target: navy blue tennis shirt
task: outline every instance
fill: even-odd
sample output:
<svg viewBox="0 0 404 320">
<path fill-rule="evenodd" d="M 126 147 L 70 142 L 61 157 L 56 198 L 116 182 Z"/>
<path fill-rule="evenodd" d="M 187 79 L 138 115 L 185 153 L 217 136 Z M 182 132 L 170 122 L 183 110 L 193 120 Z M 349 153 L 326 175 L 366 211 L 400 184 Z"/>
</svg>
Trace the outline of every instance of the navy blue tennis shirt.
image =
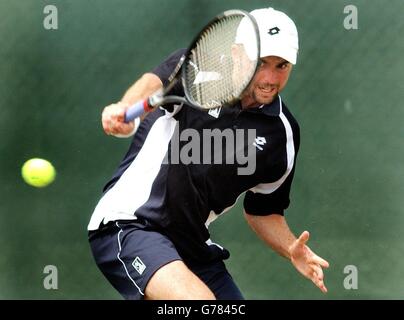
<svg viewBox="0 0 404 320">
<path fill-rule="evenodd" d="M 115 174 L 104 188 L 104 193 L 95 210 L 88 226 L 88 230 L 96 230 L 101 225 L 112 221 L 137 219 L 170 238 L 183 259 L 189 261 L 207 262 L 216 259 L 221 255 L 226 258 L 225 250 L 210 239 L 208 227 L 211 222 L 235 205 L 237 199 L 245 193 L 243 206 L 247 214 L 256 215 L 283 214 L 290 202 L 289 197 L 300 139 L 298 123 L 278 96 L 272 103 L 251 109 L 242 109 L 239 103 L 232 107 L 214 109 L 208 112 L 181 105 L 170 106 L 158 109 L 148 114 L 140 124 L 133 138 L 128 151 Z M 185 50 L 178 50 L 152 71 L 166 85 L 169 77 Z M 240 174 L 240 168 L 247 165 L 236 162 L 240 144 L 245 155 L 254 150 L 254 162 L 253 170 L 247 174 Z M 189 147 L 191 138 L 196 138 L 192 146 L 201 146 L 202 151 L 222 152 L 222 157 L 216 158 L 216 162 L 205 155 L 191 155 L 197 149 Z M 226 133 L 221 140 L 206 148 L 202 145 L 205 133 L 216 134 Z M 180 83 L 173 90 L 173 94 L 184 94 Z M 230 136 L 230 142 L 237 146 L 231 149 L 224 136 Z M 244 134 L 238 144 L 234 142 Z M 253 139 L 246 133 L 254 133 Z"/>
</svg>

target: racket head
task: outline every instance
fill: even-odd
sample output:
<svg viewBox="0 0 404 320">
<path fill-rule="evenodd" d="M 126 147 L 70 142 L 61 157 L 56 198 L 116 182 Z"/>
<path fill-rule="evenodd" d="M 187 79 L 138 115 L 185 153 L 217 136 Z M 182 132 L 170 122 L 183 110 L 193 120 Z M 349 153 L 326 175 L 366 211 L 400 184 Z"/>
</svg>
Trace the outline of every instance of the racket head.
<svg viewBox="0 0 404 320">
<path fill-rule="evenodd" d="M 206 25 L 194 39 L 187 51 L 181 70 L 181 76 L 186 100 L 192 106 L 203 109 L 209 109 L 233 104 L 239 100 L 243 92 L 248 86 L 256 73 L 260 59 L 260 40 L 258 27 L 254 17 L 244 10 L 228 10 L 217 16 Z"/>
</svg>

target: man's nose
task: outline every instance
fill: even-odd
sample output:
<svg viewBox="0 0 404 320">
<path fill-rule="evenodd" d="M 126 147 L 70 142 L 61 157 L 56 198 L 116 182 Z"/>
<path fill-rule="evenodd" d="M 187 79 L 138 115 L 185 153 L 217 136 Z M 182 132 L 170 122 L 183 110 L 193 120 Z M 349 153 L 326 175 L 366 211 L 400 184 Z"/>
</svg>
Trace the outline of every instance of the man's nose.
<svg viewBox="0 0 404 320">
<path fill-rule="evenodd" d="M 267 65 L 263 71 L 263 77 L 264 81 L 269 83 L 272 84 L 278 84 L 279 82 L 279 74 L 277 73 L 275 68 L 268 66 Z"/>
</svg>

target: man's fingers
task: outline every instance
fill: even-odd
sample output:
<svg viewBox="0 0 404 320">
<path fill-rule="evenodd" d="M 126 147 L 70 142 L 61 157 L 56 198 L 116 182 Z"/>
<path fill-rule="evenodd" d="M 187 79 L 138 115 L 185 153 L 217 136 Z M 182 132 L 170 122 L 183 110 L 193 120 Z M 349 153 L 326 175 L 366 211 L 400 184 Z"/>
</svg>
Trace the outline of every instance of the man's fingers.
<svg viewBox="0 0 404 320">
<path fill-rule="evenodd" d="M 129 106 L 129 104 L 122 102 L 118 102 L 117 105 L 119 108 L 116 115 L 118 121 L 123 122 L 124 122 L 125 118 L 126 111 Z"/>
<path fill-rule="evenodd" d="M 323 281 L 319 281 L 317 285 L 316 283 L 317 287 L 324 293 L 327 293 L 328 291 Z"/>
<path fill-rule="evenodd" d="M 318 285 L 317 283 L 318 288 L 324 293 L 327 293 L 328 291 L 323 281 L 321 281 Z"/>
<path fill-rule="evenodd" d="M 105 107 L 102 113 L 102 125 L 105 133 L 110 135 L 121 134 L 125 134 L 130 133 L 133 129 L 133 124 L 124 123 L 125 114 L 126 110 L 129 106 L 129 104 L 121 102 L 117 102 L 119 103 L 109 105 L 109 106 Z"/>
<path fill-rule="evenodd" d="M 128 134 L 132 132 L 134 128 L 134 122 L 125 123 L 121 122 L 123 123 L 118 123 L 115 129 L 116 133 L 121 134 Z"/>
<path fill-rule="evenodd" d="M 315 254 L 312 258 L 313 262 L 319 265 L 324 268 L 328 268 L 329 267 L 329 263 L 327 261 L 316 255 Z"/>
<path fill-rule="evenodd" d="M 316 255 L 306 244 L 310 237 L 309 231 L 304 231 L 299 237 L 293 244 L 291 248 L 291 255 L 292 261 L 301 273 L 308 278 L 324 293 L 328 291 L 324 283 L 324 277 L 323 268 L 329 268 L 329 263 L 325 260 Z"/>
<path fill-rule="evenodd" d="M 318 272 L 313 272 L 312 279 L 311 279 L 314 284 L 324 293 L 327 293 L 328 291 L 324 284 L 323 277 L 320 277 L 320 275 L 316 273 Z"/>
<path fill-rule="evenodd" d="M 297 240 L 297 241 L 299 245 L 304 245 L 308 240 L 310 236 L 310 235 L 308 231 L 304 231 Z"/>
<path fill-rule="evenodd" d="M 132 122 L 128 123 L 118 122 L 109 122 L 104 129 L 105 132 L 110 135 L 123 135 L 130 134 L 134 129 L 134 123 Z"/>
<path fill-rule="evenodd" d="M 313 265 L 312 268 L 314 269 L 314 273 L 313 274 L 317 279 L 322 280 L 323 280 L 324 276 L 322 269 L 322 268 L 317 265 Z"/>
</svg>

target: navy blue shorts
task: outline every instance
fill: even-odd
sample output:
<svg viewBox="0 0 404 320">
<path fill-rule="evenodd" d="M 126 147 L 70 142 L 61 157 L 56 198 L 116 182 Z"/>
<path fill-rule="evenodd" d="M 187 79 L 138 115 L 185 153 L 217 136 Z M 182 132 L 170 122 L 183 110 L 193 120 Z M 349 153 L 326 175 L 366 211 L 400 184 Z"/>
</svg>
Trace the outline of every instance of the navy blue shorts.
<svg viewBox="0 0 404 320">
<path fill-rule="evenodd" d="M 136 221 L 116 221 L 89 233 L 90 244 L 94 258 L 100 270 L 116 290 L 126 299 L 143 299 L 146 286 L 153 274 L 164 265 L 176 260 L 184 261 L 179 255 L 173 243 L 165 236 L 160 233 L 145 227 L 144 225 Z M 211 290 L 217 299 L 234 300 L 244 299 L 227 270 L 223 261 L 221 260 L 205 264 L 197 264 L 187 265 L 189 269 L 197 275 Z"/>
</svg>

